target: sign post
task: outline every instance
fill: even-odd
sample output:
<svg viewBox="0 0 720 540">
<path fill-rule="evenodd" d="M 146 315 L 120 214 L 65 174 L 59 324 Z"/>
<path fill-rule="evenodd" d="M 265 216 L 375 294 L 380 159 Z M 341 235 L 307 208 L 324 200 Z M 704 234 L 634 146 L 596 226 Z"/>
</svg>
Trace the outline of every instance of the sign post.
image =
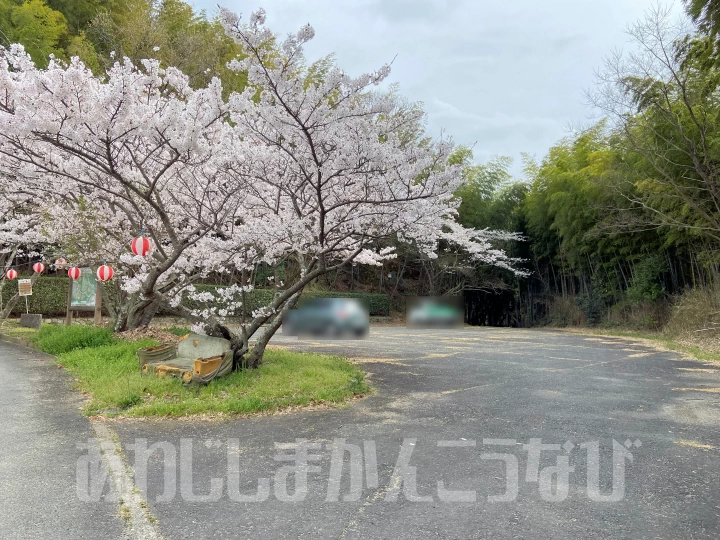
<svg viewBox="0 0 720 540">
<path fill-rule="evenodd" d="M 18 296 L 25 296 L 26 310 L 26 314 L 29 314 L 29 310 L 28 297 L 32 295 L 32 279 L 19 279 L 18 282 Z"/>
<path fill-rule="evenodd" d="M 18 282 L 18 296 L 21 296 L 25 298 L 26 310 L 26 314 L 21 314 L 20 321 L 20 326 L 30 328 L 40 329 L 42 322 L 42 314 L 29 314 L 29 306 L 28 297 L 33 294 L 32 287 L 33 282 L 32 279 L 20 279 Z"/>
</svg>

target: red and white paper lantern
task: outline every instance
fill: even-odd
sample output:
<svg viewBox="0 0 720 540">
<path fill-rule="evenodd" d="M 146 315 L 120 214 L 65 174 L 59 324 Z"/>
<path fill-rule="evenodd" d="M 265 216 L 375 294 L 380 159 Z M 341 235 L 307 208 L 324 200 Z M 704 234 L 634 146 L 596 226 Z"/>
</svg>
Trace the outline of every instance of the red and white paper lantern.
<svg viewBox="0 0 720 540">
<path fill-rule="evenodd" d="M 16 279 L 18 276 L 18 275 L 17 271 L 12 268 L 11 268 L 7 271 L 6 275 L 7 279 L 12 280 Z"/>
<path fill-rule="evenodd" d="M 63 269 L 67 264 L 67 260 L 63 258 L 58 258 L 55 262 L 54 264 L 57 269 Z"/>
<path fill-rule="evenodd" d="M 70 267 L 68 270 L 68 277 L 73 280 L 76 280 L 80 278 L 81 272 L 80 268 L 76 267 Z"/>
<path fill-rule="evenodd" d="M 100 281 L 104 282 L 112 279 L 114 274 L 113 268 L 107 265 L 103 265 L 98 268 L 97 273 L 97 277 Z"/>
<path fill-rule="evenodd" d="M 45 266 L 43 263 L 39 262 L 38 262 L 34 264 L 33 264 L 32 268 L 35 273 L 41 273 L 45 270 Z"/>
<path fill-rule="evenodd" d="M 137 256 L 145 256 L 149 253 L 151 248 L 150 242 L 145 236 L 141 236 L 134 239 L 131 244 L 131 249 L 133 253 Z"/>
</svg>

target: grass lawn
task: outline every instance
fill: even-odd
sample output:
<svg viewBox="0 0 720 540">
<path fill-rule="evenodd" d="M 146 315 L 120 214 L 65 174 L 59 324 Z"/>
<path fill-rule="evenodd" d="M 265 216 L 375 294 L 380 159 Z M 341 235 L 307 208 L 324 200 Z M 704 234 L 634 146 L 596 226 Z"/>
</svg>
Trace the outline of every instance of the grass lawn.
<svg viewBox="0 0 720 540">
<path fill-rule="evenodd" d="M 56 356 L 58 362 L 78 380 L 77 387 L 89 396 L 84 412 L 89 415 L 126 416 L 179 416 L 209 414 L 239 414 L 268 413 L 294 407 L 325 405 L 342 405 L 352 398 L 368 393 L 369 387 L 361 370 L 341 357 L 307 353 L 300 353 L 277 349 L 267 349 L 263 363 L 259 369 L 234 373 L 204 386 L 184 386 L 181 380 L 140 374 L 136 353 L 137 349 L 159 344 L 151 340 L 129 342 L 116 339 L 108 329 L 80 325 L 68 327 L 45 324 L 39 332 L 35 331 L 28 336 L 37 348 Z"/>
</svg>

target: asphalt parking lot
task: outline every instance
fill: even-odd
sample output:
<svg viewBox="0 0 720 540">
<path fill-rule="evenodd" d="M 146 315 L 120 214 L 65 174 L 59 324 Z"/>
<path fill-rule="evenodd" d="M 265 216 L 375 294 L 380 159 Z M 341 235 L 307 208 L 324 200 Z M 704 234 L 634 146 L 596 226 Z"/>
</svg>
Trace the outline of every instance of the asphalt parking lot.
<svg viewBox="0 0 720 540">
<path fill-rule="evenodd" d="M 158 447 L 148 452 L 146 497 L 164 538 L 570 538 L 716 538 L 720 536 L 720 366 L 690 360 L 628 340 L 546 331 L 488 328 L 424 331 L 385 327 L 371 329 L 370 338 L 359 341 L 303 341 L 278 335 L 274 345 L 348 356 L 364 366 L 377 392 L 342 409 L 303 411 L 263 417 L 217 421 L 112 421 L 109 426 L 117 432 L 130 465 L 136 461 L 134 448 L 160 443 L 173 459 L 165 459 Z"/>
</svg>

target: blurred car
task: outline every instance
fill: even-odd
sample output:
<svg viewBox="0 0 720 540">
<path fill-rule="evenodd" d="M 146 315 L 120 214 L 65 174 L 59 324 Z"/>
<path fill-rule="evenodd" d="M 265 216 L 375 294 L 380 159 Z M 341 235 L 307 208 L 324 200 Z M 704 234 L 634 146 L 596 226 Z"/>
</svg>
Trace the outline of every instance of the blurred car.
<svg viewBox="0 0 720 540">
<path fill-rule="evenodd" d="M 345 338 L 357 338 L 364 337 L 369 332 L 369 312 L 357 299 L 337 298 L 322 298 L 310 300 L 298 308 L 289 312 L 283 321 L 282 330 L 282 335 L 325 337 L 332 339 Z"/>
<path fill-rule="evenodd" d="M 414 328 L 435 328 L 462 327 L 464 320 L 464 313 L 462 307 L 462 301 L 461 297 L 421 297 L 408 299 L 408 305 L 406 315 L 406 326 Z"/>
</svg>

